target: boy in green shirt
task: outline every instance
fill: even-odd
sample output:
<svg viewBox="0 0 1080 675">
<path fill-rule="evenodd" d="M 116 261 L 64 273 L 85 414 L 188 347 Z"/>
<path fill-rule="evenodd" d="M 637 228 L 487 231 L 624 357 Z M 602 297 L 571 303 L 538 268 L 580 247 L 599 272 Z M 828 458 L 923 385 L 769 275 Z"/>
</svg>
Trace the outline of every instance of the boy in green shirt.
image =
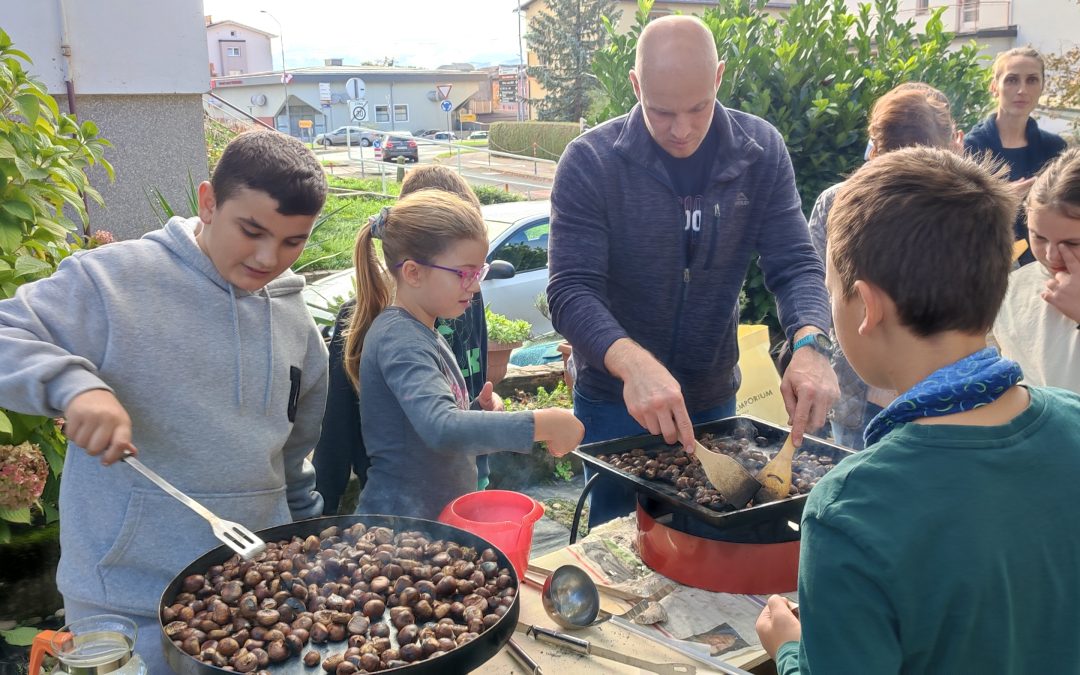
<svg viewBox="0 0 1080 675">
<path fill-rule="evenodd" d="M 785 598 L 773 596 L 757 622 L 758 633 L 781 674 L 874 675 L 886 673 L 1079 673 L 1080 524 L 1075 517 L 1076 476 L 1080 474 L 1080 396 L 1063 390 L 1021 387 L 1019 366 L 987 348 L 984 337 L 993 322 L 1007 287 L 1015 201 L 1002 177 L 976 162 L 945 150 L 911 147 L 881 156 L 858 171 L 839 194 L 830 217 L 827 272 L 836 335 L 856 371 L 870 385 L 905 392 L 867 426 L 865 451 L 843 461 L 814 487 L 803 515 L 799 581 L 800 619 Z"/>
</svg>

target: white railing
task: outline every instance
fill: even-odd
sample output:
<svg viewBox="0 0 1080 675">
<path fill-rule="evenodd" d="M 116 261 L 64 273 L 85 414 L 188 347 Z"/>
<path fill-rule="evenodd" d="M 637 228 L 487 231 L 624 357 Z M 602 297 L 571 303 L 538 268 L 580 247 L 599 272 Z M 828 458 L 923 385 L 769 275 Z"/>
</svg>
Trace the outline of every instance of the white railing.
<svg viewBox="0 0 1080 675">
<path fill-rule="evenodd" d="M 932 13 L 944 6 L 947 8 L 942 18 L 946 30 L 953 33 L 967 34 L 989 29 L 1006 28 L 1012 25 L 1011 0 L 981 0 L 976 2 L 968 1 L 954 2 L 949 4 L 929 2 L 926 9 L 911 7 L 897 11 L 897 18 L 902 21 L 914 18 L 916 22 L 916 30 L 922 30 Z"/>
</svg>

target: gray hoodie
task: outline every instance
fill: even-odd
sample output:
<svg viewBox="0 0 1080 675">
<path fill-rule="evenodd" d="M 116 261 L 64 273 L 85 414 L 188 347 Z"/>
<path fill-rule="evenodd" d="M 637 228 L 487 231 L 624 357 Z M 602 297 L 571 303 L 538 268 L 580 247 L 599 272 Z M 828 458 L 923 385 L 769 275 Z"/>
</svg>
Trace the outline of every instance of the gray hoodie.
<svg viewBox="0 0 1080 675">
<path fill-rule="evenodd" d="M 133 441 L 144 463 L 218 515 L 257 530 L 321 514 L 321 499 L 314 489 L 314 472 L 304 458 L 317 443 L 327 380 L 327 353 L 300 293 L 305 281 L 288 270 L 257 293 L 242 292 L 224 280 L 193 238 L 196 220 L 173 219 L 162 229 L 141 238 L 71 255 L 50 278 L 21 287 L 14 298 L 0 302 L 0 406 L 22 412 L 59 417 L 76 395 L 95 388 L 112 390 L 133 419 Z M 60 494 L 62 555 L 56 580 L 64 597 L 130 614 L 152 615 L 168 581 L 199 555 L 218 545 L 209 524 L 124 464 L 105 467 L 78 447 L 68 446 Z"/>
</svg>

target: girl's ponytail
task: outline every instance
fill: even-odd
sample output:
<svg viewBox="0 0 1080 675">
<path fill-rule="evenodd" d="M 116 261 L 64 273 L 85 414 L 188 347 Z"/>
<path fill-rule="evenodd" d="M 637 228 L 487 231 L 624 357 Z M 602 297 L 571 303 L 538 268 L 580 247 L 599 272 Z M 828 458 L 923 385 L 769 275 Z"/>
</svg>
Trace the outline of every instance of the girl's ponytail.
<svg viewBox="0 0 1080 675">
<path fill-rule="evenodd" d="M 361 227 L 356 242 L 354 253 L 356 284 L 356 304 L 349 321 L 349 327 L 345 340 L 344 362 L 347 375 L 354 388 L 359 389 L 359 366 L 364 337 L 375 319 L 381 311 L 391 304 L 393 293 L 392 282 L 389 276 L 384 270 L 376 255 L 372 230 L 378 217 L 385 218 L 385 214 L 381 214 Z"/>
</svg>

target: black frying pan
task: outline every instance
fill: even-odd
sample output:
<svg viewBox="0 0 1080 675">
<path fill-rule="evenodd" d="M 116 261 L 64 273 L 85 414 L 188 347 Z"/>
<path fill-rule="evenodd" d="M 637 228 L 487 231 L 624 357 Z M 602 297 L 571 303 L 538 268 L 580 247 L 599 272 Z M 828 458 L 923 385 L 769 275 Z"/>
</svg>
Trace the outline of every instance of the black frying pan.
<svg viewBox="0 0 1080 675">
<path fill-rule="evenodd" d="M 496 551 L 500 568 L 508 568 L 515 587 L 519 587 L 519 581 L 510 561 L 499 549 L 478 536 L 445 524 L 421 519 L 378 515 L 350 515 L 310 519 L 259 531 L 256 535 L 268 542 L 315 535 L 332 526 L 346 528 L 358 522 L 370 527 L 388 527 L 397 532 L 414 530 L 424 532 L 436 539 L 441 539 L 480 550 L 490 548 Z M 500 651 L 512 635 L 517 623 L 520 610 L 520 598 L 516 597 L 509 609 L 495 625 L 480 634 L 478 638 L 439 657 L 379 672 L 412 675 L 468 673 L 482 665 Z M 162 608 L 172 605 L 186 576 L 202 573 L 212 566 L 224 563 L 235 553 L 223 544 L 198 558 L 176 576 L 163 592 L 159 606 L 159 622 Z M 208 675 L 230 672 L 200 661 L 179 649 L 166 635 L 162 625 L 160 635 L 166 663 L 179 675 Z M 306 667 L 300 657 L 293 657 L 283 662 L 270 665 L 266 670 L 277 675 L 325 675 L 320 665 Z M 324 657 L 345 651 L 346 642 L 319 644 L 308 643 L 304 651 L 315 649 Z"/>
</svg>

